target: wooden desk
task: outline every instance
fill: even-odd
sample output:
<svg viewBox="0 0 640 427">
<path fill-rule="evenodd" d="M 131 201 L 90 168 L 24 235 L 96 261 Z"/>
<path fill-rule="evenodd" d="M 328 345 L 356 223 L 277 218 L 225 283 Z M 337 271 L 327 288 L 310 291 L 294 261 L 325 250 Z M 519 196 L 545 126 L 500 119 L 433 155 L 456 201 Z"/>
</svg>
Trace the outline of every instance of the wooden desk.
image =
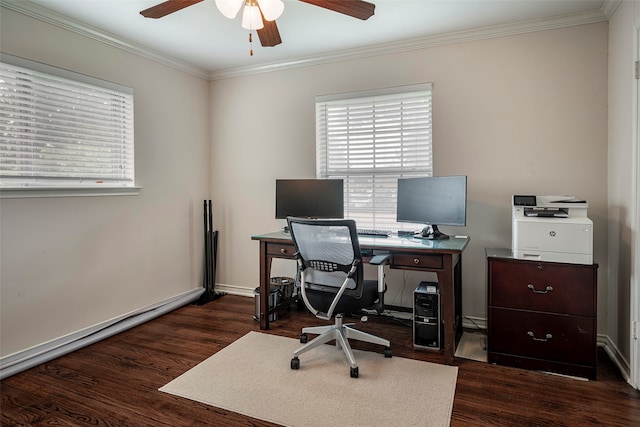
<svg viewBox="0 0 640 427">
<path fill-rule="evenodd" d="M 454 360 L 456 333 L 461 333 L 462 324 L 461 317 L 461 291 L 462 253 L 469 242 L 469 238 L 453 238 L 437 241 L 419 239 L 411 237 L 398 236 L 394 234 L 389 237 L 358 236 L 362 250 L 385 251 L 394 254 L 390 266 L 395 269 L 435 272 L 438 278 L 441 304 L 441 318 L 444 329 L 443 350 L 446 364 L 453 364 Z M 257 240 L 260 244 L 260 295 L 269 295 L 269 289 L 271 273 L 271 265 L 273 258 L 293 259 L 295 248 L 289 234 L 280 231 L 252 236 L 252 240 Z M 269 309 L 267 297 L 260 297 L 260 329 L 265 330 L 269 328 Z"/>
</svg>

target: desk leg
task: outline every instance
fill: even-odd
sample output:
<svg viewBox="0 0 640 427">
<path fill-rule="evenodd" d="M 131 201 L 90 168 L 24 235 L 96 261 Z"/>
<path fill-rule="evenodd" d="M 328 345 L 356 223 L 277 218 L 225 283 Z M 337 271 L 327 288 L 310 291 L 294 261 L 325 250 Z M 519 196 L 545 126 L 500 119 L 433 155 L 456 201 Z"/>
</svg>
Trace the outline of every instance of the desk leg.
<svg viewBox="0 0 640 427">
<path fill-rule="evenodd" d="M 444 324 L 444 336 L 443 342 L 445 363 L 449 365 L 454 365 L 454 360 L 456 327 L 455 322 L 455 300 L 454 296 L 455 292 L 454 273 L 454 260 L 452 254 L 443 254 L 443 269 L 437 273 L 441 300 L 441 313 Z"/>
<path fill-rule="evenodd" d="M 457 256 L 457 261 L 454 261 L 455 264 L 454 269 L 454 305 L 455 309 L 454 314 L 454 319 L 456 327 L 455 329 L 456 333 L 455 338 L 456 340 L 462 336 L 463 331 L 462 306 L 462 254 Z M 455 354 L 455 348 L 454 351 Z"/>
<path fill-rule="evenodd" d="M 271 262 L 271 258 L 267 252 L 267 243 L 260 240 L 260 319 L 259 317 L 261 331 L 269 329 L 269 318 L 268 314 L 269 308 L 270 278 Z"/>
</svg>

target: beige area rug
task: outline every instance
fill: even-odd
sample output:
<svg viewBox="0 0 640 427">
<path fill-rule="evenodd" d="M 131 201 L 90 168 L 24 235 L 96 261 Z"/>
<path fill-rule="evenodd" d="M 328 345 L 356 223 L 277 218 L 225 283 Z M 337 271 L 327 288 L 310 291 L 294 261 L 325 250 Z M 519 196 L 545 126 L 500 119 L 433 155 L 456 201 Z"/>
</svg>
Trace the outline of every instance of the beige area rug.
<svg viewBox="0 0 640 427">
<path fill-rule="evenodd" d="M 484 362 L 487 362 L 486 338 L 486 334 L 480 333 L 464 332 L 457 347 L 455 354 L 456 357 Z"/>
<path fill-rule="evenodd" d="M 256 332 L 252 331 L 161 388 L 161 391 L 285 426 L 305 427 L 334 425 L 339 426 L 448 426 L 450 422 L 458 368 L 397 357 L 385 358 L 382 353 L 355 351 L 359 369 L 359 378 L 350 378 L 348 363 L 342 352 L 332 345 L 324 345 L 301 356 L 300 370 L 289 369 L 292 352 L 301 345 L 298 340 Z"/>
</svg>

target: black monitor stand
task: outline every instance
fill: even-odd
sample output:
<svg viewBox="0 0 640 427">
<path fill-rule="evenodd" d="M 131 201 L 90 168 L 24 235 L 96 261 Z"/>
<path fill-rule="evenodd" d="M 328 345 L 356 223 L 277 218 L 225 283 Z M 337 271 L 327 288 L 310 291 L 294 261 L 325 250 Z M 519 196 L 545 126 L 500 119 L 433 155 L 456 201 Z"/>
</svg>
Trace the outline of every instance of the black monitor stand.
<svg viewBox="0 0 640 427">
<path fill-rule="evenodd" d="M 426 225 L 422 230 L 420 236 L 421 238 L 431 240 L 444 240 L 449 239 L 449 236 L 439 231 L 438 226 L 434 224 L 432 225 Z"/>
</svg>

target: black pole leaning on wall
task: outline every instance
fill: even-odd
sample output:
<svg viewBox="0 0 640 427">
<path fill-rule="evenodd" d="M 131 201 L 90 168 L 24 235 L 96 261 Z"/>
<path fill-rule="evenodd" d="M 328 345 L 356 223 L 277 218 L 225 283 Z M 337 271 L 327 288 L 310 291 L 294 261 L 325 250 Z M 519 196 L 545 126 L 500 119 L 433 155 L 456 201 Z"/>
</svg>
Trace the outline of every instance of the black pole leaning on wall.
<svg viewBox="0 0 640 427">
<path fill-rule="evenodd" d="M 217 253 L 218 243 L 217 245 L 218 235 L 218 231 L 213 229 L 213 212 L 211 200 L 204 200 L 203 205 L 204 245 L 204 267 L 203 282 L 204 292 L 196 304 L 201 305 L 205 304 L 225 294 L 216 292 L 215 287 Z"/>
</svg>

